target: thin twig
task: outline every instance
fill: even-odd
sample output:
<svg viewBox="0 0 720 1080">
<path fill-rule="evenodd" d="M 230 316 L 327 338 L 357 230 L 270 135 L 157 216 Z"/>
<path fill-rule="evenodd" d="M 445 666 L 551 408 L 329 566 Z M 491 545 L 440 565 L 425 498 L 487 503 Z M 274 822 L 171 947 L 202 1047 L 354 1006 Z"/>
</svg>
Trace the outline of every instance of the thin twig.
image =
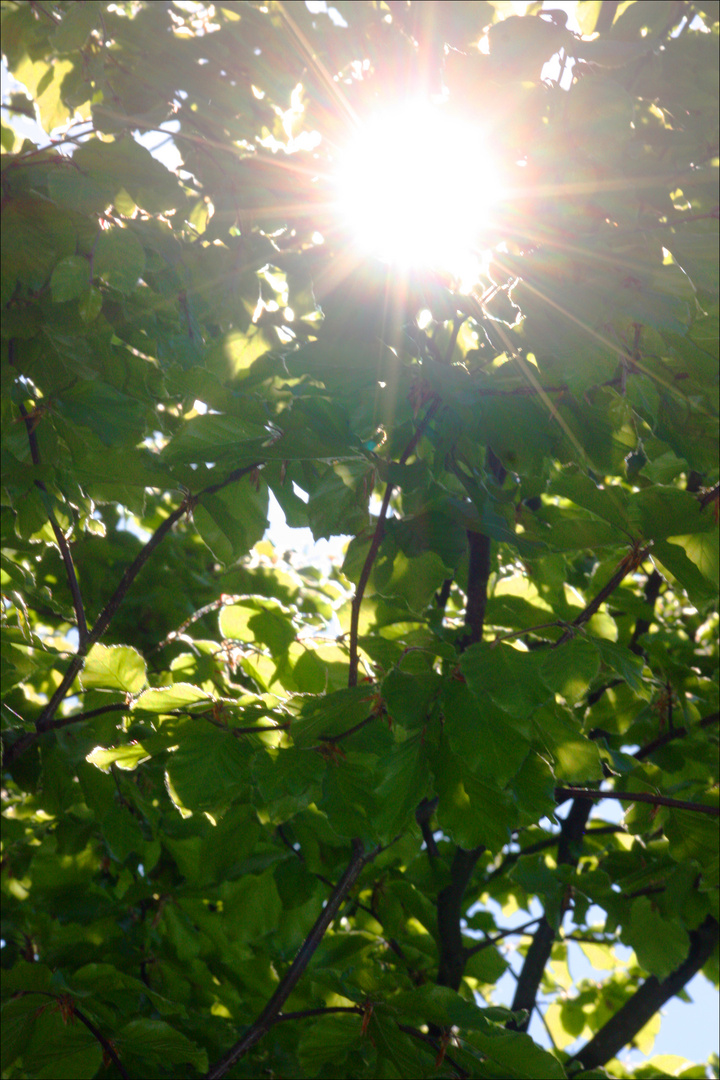
<svg viewBox="0 0 720 1080">
<path fill-rule="evenodd" d="M 555 792 L 556 801 L 561 802 L 569 798 L 595 800 L 612 799 L 624 802 L 640 802 L 652 805 L 683 809 L 716 817 L 720 817 L 720 807 L 694 802 L 679 800 L 664 796 L 645 792 L 597 791 L 573 787 L 556 787 Z"/>
<path fill-rule="evenodd" d="M 322 735 L 318 736 L 320 742 L 329 743 L 336 743 L 352 735 L 375 719 L 381 714 L 373 713 L 359 722 L 349 729 L 333 736 Z"/>
<path fill-rule="evenodd" d="M 206 1075 L 206 1080 L 220 1080 L 232 1066 L 244 1056 L 246 1052 L 262 1038 L 273 1024 L 283 1005 L 294 989 L 331 923 L 337 914 L 347 894 L 354 884 L 363 869 L 383 849 L 378 846 L 368 853 L 364 852 L 362 842 L 355 838 L 352 842 L 352 855 L 347 868 L 307 936 L 289 969 L 280 982 L 276 990 L 256 1020 L 222 1058 L 212 1066 Z"/>
<path fill-rule="evenodd" d="M 70 995 L 63 995 L 59 996 L 48 991 L 27 991 L 23 990 L 19 992 L 21 996 L 32 994 L 50 998 L 56 1002 L 59 1009 L 63 1009 L 64 1005 L 69 1003 L 72 1011 L 72 1015 L 77 1017 L 90 1032 L 101 1046 L 106 1055 L 110 1058 L 117 1068 L 123 1080 L 129 1080 L 128 1075 L 117 1054 L 112 1044 L 97 1028 L 83 1012 L 79 1009 Z"/>
<path fill-rule="evenodd" d="M 494 648 L 498 643 L 520 637 L 524 635 L 536 632 L 543 629 L 547 629 L 556 628 L 565 629 L 568 624 L 560 619 L 555 621 L 536 625 L 525 628 L 496 635 L 490 644 L 490 648 Z"/>
<path fill-rule="evenodd" d="M 506 937 L 516 935 L 522 935 L 529 927 L 537 924 L 541 920 L 537 918 L 529 921 L 516 928 L 507 929 L 491 937 L 486 938 L 473 947 L 465 948 L 465 957 L 467 959 L 489 947 Z"/>
<path fill-rule="evenodd" d="M 350 662 L 348 680 L 348 687 L 357 686 L 358 670 L 358 641 L 359 619 L 362 602 L 374 562 L 377 556 L 384 533 L 385 522 L 394 485 L 388 481 L 370 547 L 365 560 L 351 605 L 350 650 Z M 399 459 L 399 465 L 404 465 L 413 452 L 440 405 L 441 399 L 436 396 Z"/>
<path fill-rule="evenodd" d="M 57 730 L 95 717 L 113 712 L 125 712 L 130 710 L 130 704 L 127 702 L 109 704 L 98 708 L 54 719 L 47 726 L 46 730 Z"/>
<path fill-rule="evenodd" d="M 36 732 L 40 733 L 49 730 L 58 707 L 67 694 L 82 667 L 84 659 L 90 649 L 102 636 L 119 608 L 130 587 L 154 551 L 173 527 L 203 496 L 214 493 L 252 472 L 259 466 L 254 464 L 233 470 L 225 480 L 203 489 L 195 496 L 189 496 L 161 523 L 124 573 L 114 593 L 103 609 L 83 644 L 79 647 L 58 687 L 36 721 Z M 15 747 L 28 740 L 26 736 Z M 17 748 L 15 756 L 21 751 Z"/>
<path fill-rule="evenodd" d="M 334 1013 L 353 1013 L 361 1016 L 364 1015 L 364 1009 L 360 1006 L 345 1006 L 323 1007 L 278 1014 L 273 1021 L 273 1025 L 287 1021 L 302 1019 Z"/>
<path fill-rule="evenodd" d="M 43 494 L 43 500 L 50 524 L 62 557 L 75 612 L 80 645 L 87 639 L 88 631 L 83 602 L 72 558 L 66 538 L 55 517 L 46 485 L 41 479 L 35 479 L 34 484 Z M 19 409 L 26 428 L 32 461 L 35 467 L 40 467 L 41 461 L 32 417 L 28 413 L 23 403 L 19 403 Z M 14 342 L 10 342 L 10 363 L 13 363 Z"/>
<path fill-rule="evenodd" d="M 100 1044 L 106 1054 L 117 1068 L 123 1080 L 129 1080 L 128 1074 L 124 1068 L 111 1042 L 102 1034 L 82 1011 L 73 1004 L 73 1011 L 75 1016 L 81 1021 Z"/>
<path fill-rule="evenodd" d="M 439 1056 L 442 1047 L 440 1042 L 432 1036 L 422 1032 L 410 1025 L 402 1024 L 398 1024 L 398 1029 L 416 1039 L 425 1043 L 433 1048 Z M 442 1060 L 448 1063 L 455 1071 L 457 1077 L 461 1080 L 468 1080 L 470 1074 L 449 1055 L 445 1051 Z"/>
</svg>

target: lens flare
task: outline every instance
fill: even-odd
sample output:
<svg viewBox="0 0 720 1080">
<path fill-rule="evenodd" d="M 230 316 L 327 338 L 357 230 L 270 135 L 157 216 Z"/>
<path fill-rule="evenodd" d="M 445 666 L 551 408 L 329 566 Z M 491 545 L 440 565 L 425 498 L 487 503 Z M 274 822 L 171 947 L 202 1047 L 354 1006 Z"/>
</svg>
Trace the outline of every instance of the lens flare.
<svg viewBox="0 0 720 1080">
<path fill-rule="evenodd" d="M 446 106 L 412 101 L 366 121 L 342 155 L 336 175 L 338 203 L 341 218 L 360 248 L 404 269 L 431 268 L 463 279 L 477 262 L 477 251 L 489 245 L 483 243 L 483 232 L 490 223 L 494 203 L 498 200 L 501 186 L 481 129 L 453 116 Z"/>
</svg>

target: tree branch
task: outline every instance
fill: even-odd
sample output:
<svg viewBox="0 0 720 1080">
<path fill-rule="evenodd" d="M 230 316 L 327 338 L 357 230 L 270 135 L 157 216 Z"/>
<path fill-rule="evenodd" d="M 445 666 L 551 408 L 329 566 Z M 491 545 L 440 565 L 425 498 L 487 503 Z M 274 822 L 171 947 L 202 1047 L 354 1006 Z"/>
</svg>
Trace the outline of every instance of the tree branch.
<svg viewBox="0 0 720 1080">
<path fill-rule="evenodd" d="M 640 551 L 633 550 L 624 557 L 614 575 L 572 622 L 571 627 L 579 627 L 587 623 L 600 607 L 623 581 L 627 574 L 634 570 L 646 558 L 650 550 L 651 544 Z M 574 633 L 573 629 L 568 629 L 551 648 L 557 648 L 564 644 L 572 638 Z"/>
<path fill-rule="evenodd" d="M 527 1014 L 522 1021 L 510 1020 L 506 1026 L 512 1030 L 527 1032 L 536 1001 L 539 986 L 558 931 L 543 914 L 526 956 L 519 976 L 511 1009 L 513 1013 L 523 1011 Z M 581 852 L 582 842 L 592 806 L 576 800 L 563 822 L 558 843 L 557 865 L 577 866 Z M 561 908 L 560 923 L 564 913 Z"/>
<path fill-rule="evenodd" d="M 517 936 L 521 935 L 530 927 L 540 922 L 540 919 L 532 919 L 518 927 L 505 930 L 491 937 L 486 938 L 474 946 L 465 948 L 465 956 L 466 960 L 494 944 L 498 941 L 510 936 Z"/>
<path fill-rule="evenodd" d="M 658 806 L 663 806 L 688 810 L 716 817 L 720 817 L 720 807 L 694 802 L 685 801 L 645 792 L 595 791 L 573 787 L 559 787 L 555 789 L 556 799 L 560 802 L 568 798 L 596 801 L 607 799 L 613 799 L 625 802 L 640 802 Z"/>
<path fill-rule="evenodd" d="M 88 632 L 83 602 L 72 558 L 67 540 L 55 517 L 45 483 L 39 479 L 35 479 L 34 484 L 41 491 L 48 518 L 61 554 L 76 617 L 80 646 L 86 640 Z M 19 410 L 25 424 L 33 465 L 39 467 L 41 462 L 33 418 L 28 413 L 24 405 L 20 403 Z M 10 363 L 13 364 L 14 341 L 9 345 Z"/>
<path fill-rule="evenodd" d="M 365 590 L 384 535 L 384 527 L 391 496 L 394 488 L 393 484 L 388 481 L 370 546 L 358 582 L 351 606 L 350 641 L 349 645 L 350 659 L 348 682 L 349 687 L 357 685 L 358 671 L 358 636 L 360 611 Z M 399 464 L 404 465 L 413 452 L 440 405 L 441 399 L 436 396 L 399 459 Z"/>
<path fill-rule="evenodd" d="M 440 950 L 437 980 L 438 985 L 447 986 L 457 991 L 460 986 L 467 956 L 463 942 L 461 928 L 462 904 L 465 892 L 477 862 L 486 847 L 482 845 L 469 851 L 460 847 L 456 849 L 451 868 L 451 883 L 437 895 L 437 916 Z"/>
<path fill-rule="evenodd" d="M 415 813 L 416 821 L 420 827 L 426 847 L 428 856 L 431 861 L 439 857 L 439 852 L 430 823 L 430 821 L 438 805 L 438 797 L 431 799 L 425 798 L 419 803 Z"/>
<path fill-rule="evenodd" d="M 187 512 L 205 495 L 212 494 L 247 475 L 258 467 L 257 463 L 234 470 L 224 481 L 207 487 L 194 496 L 188 496 L 159 526 L 124 573 L 115 591 L 106 604 L 86 638 L 84 644 L 81 643 L 58 687 L 36 721 L 36 734 L 50 730 L 57 708 L 65 697 L 82 667 L 84 659 L 90 649 L 102 636 L 119 608 L 130 587 L 152 554 L 175 524 Z M 33 736 L 25 736 L 14 745 L 23 744 L 14 752 L 16 757 L 32 743 Z"/>
<path fill-rule="evenodd" d="M 664 746 L 675 739 L 685 737 L 689 731 L 695 728 L 705 728 L 717 723 L 720 721 L 720 713 L 716 712 L 703 718 L 695 724 L 689 729 L 685 727 L 677 727 L 669 730 L 649 743 L 642 747 L 633 754 L 636 760 L 642 761 Z"/>
<path fill-rule="evenodd" d="M 702 925 L 690 933 L 690 949 L 688 957 L 674 972 L 661 982 L 654 976 L 649 977 L 602 1028 L 595 1035 L 586 1046 L 566 1063 L 579 1062 L 584 1070 L 599 1069 L 617 1055 L 623 1046 L 627 1045 L 652 1017 L 669 999 L 678 994 L 711 957 L 718 940 L 718 922 L 709 914 Z"/>
<path fill-rule="evenodd" d="M 282 1006 L 294 989 L 345 898 L 363 869 L 382 849 L 378 847 L 366 854 L 361 841 L 356 839 L 352 841 L 352 855 L 348 866 L 306 938 L 289 969 L 280 982 L 275 992 L 256 1020 L 222 1058 L 212 1066 L 206 1076 L 206 1080 L 220 1080 L 232 1066 L 244 1056 L 247 1051 L 261 1039 L 275 1022 Z"/>
<path fill-rule="evenodd" d="M 113 1063 L 118 1070 L 123 1080 L 129 1080 L 129 1076 L 121 1062 L 112 1044 L 95 1026 L 77 1006 L 73 1005 L 73 1011 L 75 1016 L 81 1021 L 100 1044 L 105 1054 Z"/>
<path fill-rule="evenodd" d="M 458 643 L 461 652 L 470 645 L 482 641 L 487 598 L 487 587 L 490 574 L 490 538 L 484 534 L 467 530 L 469 554 L 468 582 L 465 619 L 466 633 Z"/>
<path fill-rule="evenodd" d="M 57 708 L 66 695 L 82 667 L 85 656 L 106 630 L 110 622 L 116 613 L 130 586 L 152 553 L 179 519 L 185 514 L 188 508 L 188 501 L 184 500 L 182 504 L 163 521 L 138 554 L 134 561 L 125 571 L 115 592 L 105 606 L 83 645 L 79 647 L 58 687 L 36 722 L 36 730 L 40 732 L 48 730 Z"/>
</svg>

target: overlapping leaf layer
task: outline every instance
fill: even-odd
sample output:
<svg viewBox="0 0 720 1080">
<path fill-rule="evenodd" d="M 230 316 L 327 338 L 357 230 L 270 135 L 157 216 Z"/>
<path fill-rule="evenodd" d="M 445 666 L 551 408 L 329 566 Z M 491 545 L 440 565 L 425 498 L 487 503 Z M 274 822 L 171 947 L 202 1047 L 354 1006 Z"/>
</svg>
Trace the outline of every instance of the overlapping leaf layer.
<svg viewBox="0 0 720 1080">
<path fill-rule="evenodd" d="M 296 3 L 2 2 L 2 51 L 16 86 L 3 109 L 2 146 L 3 921 L 4 1077 L 180 1076 L 421 1077 L 705 1076 L 705 1066 L 618 1063 L 624 1045 L 651 1050 L 661 1006 L 699 970 L 718 981 L 717 757 L 718 3 L 576 3 L 577 32 L 542 4 L 374 2 Z M 334 211 L 333 166 L 356 121 L 395 96 L 442 90 L 455 112 L 486 126 L 489 142 L 512 182 L 480 244 L 488 255 L 470 292 L 443 272 L 402 272 L 356 253 Z M 264 537 L 272 505 L 331 548 L 285 552 Z"/>
</svg>

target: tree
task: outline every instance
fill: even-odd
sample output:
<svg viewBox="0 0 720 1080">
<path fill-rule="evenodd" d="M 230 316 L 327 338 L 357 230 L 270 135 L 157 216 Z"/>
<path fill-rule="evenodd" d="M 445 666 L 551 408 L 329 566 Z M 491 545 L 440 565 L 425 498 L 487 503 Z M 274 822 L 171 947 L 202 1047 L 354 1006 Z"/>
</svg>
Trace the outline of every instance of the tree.
<svg viewBox="0 0 720 1080">
<path fill-rule="evenodd" d="M 330 13 L 277 2 L 2 2 L 2 49 L 9 71 L 28 90 L 11 94 L 2 131 L 3 709 L 3 1076 L 492 1077 L 633 1076 L 616 1058 L 629 1044 L 651 1049 L 660 1008 L 700 970 L 718 984 L 717 408 L 717 2 L 577 3 L 581 35 L 535 3 L 520 17 L 508 3 L 336 2 Z M 455 114 L 485 126 L 498 161 L 513 179 L 478 242 L 491 253 L 467 289 L 446 268 L 409 268 L 359 253 L 333 203 L 338 146 L 380 103 L 442 90 Z M 342 561 L 314 566 L 264 540 L 271 492 L 292 526 L 309 526 L 315 538 L 349 537 Z M 164 130 L 180 161 L 173 171 L 139 140 Z M 572 983 L 566 961 L 581 950 L 603 974 Z M 54 137 L 43 146 L 15 133 L 28 115 Z M 514 996 L 495 991 L 511 960 L 518 976 Z M 541 1012 L 552 1051 L 527 1034 Z M 633 1075 L 668 1075 L 662 1059 Z"/>
</svg>

